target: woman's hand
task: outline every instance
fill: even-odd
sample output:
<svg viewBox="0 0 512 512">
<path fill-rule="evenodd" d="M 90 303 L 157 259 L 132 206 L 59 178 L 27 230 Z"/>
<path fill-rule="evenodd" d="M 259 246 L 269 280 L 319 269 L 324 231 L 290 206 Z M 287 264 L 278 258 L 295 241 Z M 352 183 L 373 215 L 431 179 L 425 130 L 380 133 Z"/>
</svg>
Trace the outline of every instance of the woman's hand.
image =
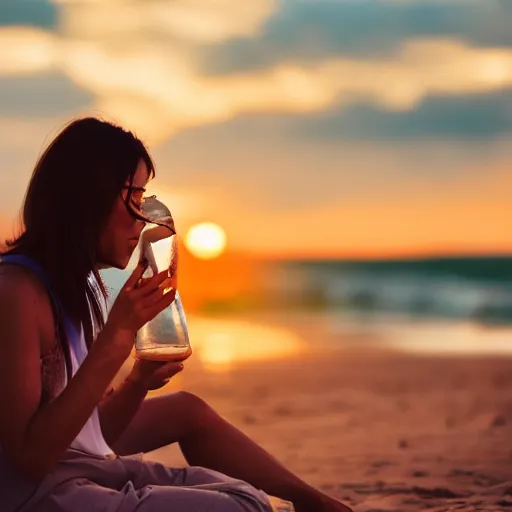
<svg viewBox="0 0 512 512">
<path fill-rule="evenodd" d="M 184 366 L 182 362 L 165 362 L 142 360 L 136 360 L 136 361 L 130 374 L 127 378 L 128 381 L 143 387 L 146 391 L 159 389 L 167 384 L 171 378 L 183 370 Z"/>
<path fill-rule="evenodd" d="M 139 264 L 128 279 L 116 298 L 111 309 L 104 329 L 112 333 L 121 332 L 129 334 L 133 346 L 133 339 L 139 329 L 172 303 L 175 297 L 175 290 L 168 288 L 169 277 L 168 270 L 146 279 L 141 279 L 147 267 L 143 264 Z"/>
</svg>

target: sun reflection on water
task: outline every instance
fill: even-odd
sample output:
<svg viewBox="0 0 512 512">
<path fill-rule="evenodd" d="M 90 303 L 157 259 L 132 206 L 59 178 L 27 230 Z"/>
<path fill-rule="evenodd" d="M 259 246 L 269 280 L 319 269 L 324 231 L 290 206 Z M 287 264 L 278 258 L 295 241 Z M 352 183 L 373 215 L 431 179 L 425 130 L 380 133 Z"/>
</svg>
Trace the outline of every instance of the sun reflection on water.
<svg viewBox="0 0 512 512">
<path fill-rule="evenodd" d="M 283 358 L 299 355 L 305 350 L 305 345 L 301 338 L 288 329 L 261 324 L 245 320 L 223 319 L 215 319 L 196 317 L 191 317 L 188 322 L 193 352 L 207 370 L 212 371 L 225 371 L 230 369 L 237 363 L 252 362 Z"/>
</svg>

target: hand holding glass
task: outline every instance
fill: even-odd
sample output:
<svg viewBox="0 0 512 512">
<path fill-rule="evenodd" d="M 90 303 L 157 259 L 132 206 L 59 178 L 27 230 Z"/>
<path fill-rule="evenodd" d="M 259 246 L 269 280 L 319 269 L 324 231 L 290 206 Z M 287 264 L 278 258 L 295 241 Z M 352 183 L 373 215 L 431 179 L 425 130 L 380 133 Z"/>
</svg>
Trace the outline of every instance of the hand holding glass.
<svg viewBox="0 0 512 512">
<path fill-rule="evenodd" d="M 148 278 L 165 270 L 169 271 L 169 277 L 161 285 L 162 293 L 174 293 L 170 290 L 175 290 L 175 298 L 171 305 L 142 327 L 137 334 L 135 346 L 137 359 L 164 361 L 182 361 L 188 358 L 192 352 L 189 340 L 187 325 L 184 311 L 179 293 L 177 289 L 178 275 L 178 247 L 177 238 L 172 217 L 167 207 L 154 196 L 144 198 L 140 207 L 141 215 L 147 223 L 141 235 L 137 249 L 139 261 L 145 261 L 148 266 L 142 278 Z"/>
</svg>

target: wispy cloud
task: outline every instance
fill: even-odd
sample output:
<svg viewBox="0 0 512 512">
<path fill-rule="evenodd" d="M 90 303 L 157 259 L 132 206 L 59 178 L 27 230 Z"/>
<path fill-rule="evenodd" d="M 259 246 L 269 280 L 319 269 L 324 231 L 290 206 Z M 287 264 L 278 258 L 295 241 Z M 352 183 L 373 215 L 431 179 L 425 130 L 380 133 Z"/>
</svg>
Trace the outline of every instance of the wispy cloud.
<svg viewBox="0 0 512 512">
<path fill-rule="evenodd" d="M 408 40 L 393 57 L 375 60 L 347 58 L 334 58 L 304 65 L 282 62 L 272 68 L 246 73 L 215 77 L 201 75 L 191 55 L 182 55 L 170 41 L 157 42 L 151 34 L 132 45 L 128 37 L 116 46 L 96 35 L 91 38 L 74 36 L 75 32 L 80 35 L 79 24 L 88 17 L 76 14 L 75 29 L 56 35 L 41 30 L 24 28 L 4 28 L 0 30 L 0 74 L 8 76 L 58 69 L 78 85 L 96 96 L 96 109 L 115 117 L 154 141 L 162 140 L 185 128 L 226 120 L 243 113 L 300 112 L 322 111 L 337 105 L 350 105 L 356 102 L 367 102 L 391 110 L 412 110 L 426 97 L 433 94 L 449 95 L 498 90 L 512 85 L 512 49 L 475 48 L 459 40 Z"/>
<path fill-rule="evenodd" d="M 237 0 L 175 0 L 168 2 L 149 0 L 143 2 L 96 0 L 83 1 L 69 0 L 55 0 L 61 7 L 61 27 L 68 33 L 75 37 L 114 38 L 122 33 L 134 35 L 141 32 L 159 32 L 189 41 L 211 43 L 217 43 L 236 36 L 255 36 L 261 26 L 276 9 L 278 5 L 277 0 L 251 0 L 251 2 L 241 2 Z"/>
<path fill-rule="evenodd" d="M 49 70 L 62 64 L 62 60 L 59 54 L 59 40 L 53 33 L 40 29 L 29 27 L 2 27 L 0 30 L 0 76 L 8 76 L 28 74 L 32 74 Z"/>
</svg>

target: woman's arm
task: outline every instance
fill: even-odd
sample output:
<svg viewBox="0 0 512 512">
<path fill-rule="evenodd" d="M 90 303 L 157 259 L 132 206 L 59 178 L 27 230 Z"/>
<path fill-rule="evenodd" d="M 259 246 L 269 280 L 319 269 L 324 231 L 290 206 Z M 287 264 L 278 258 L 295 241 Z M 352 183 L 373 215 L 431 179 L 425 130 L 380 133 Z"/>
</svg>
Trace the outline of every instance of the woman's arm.
<svg viewBox="0 0 512 512">
<path fill-rule="evenodd" d="M 0 361 L 0 443 L 12 462 L 23 472 L 37 479 L 42 477 L 56 465 L 86 422 L 103 397 L 105 391 L 132 349 L 135 333 L 144 325 L 170 304 L 174 298 L 172 293 L 163 294 L 160 285 L 168 278 L 167 271 L 145 281 L 141 286 L 135 287 L 144 272 L 144 266 L 138 265 L 119 293 L 111 309 L 104 329 L 100 332 L 83 363 L 59 396 L 49 403 L 41 406 L 41 374 L 40 359 L 45 327 L 51 315 L 46 291 L 35 277 L 19 271 L 0 271 L 0 342 L 2 350 Z"/>
<path fill-rule="evenodd" d="M 2 352 L 0 359 L 0 418 L 0 444 L 11 461 L 24 473 L 38 480 L 54 467 L 87 421 L 128 354 L 123 350 L 116 350 L 116 347 L 128 347 L 126 338 L 130 334 L 124 332 L 100 333 L 93 347 L 80 368 L 60 395 L 51 402 L 40 408 L 41 390 L 41 369 L 40 362 L 44 323 L 49 318 L 42 318 L 41 311 L 49 311 L 47 294 L 37 279 L 22 270 L 0 272 L 0 344 Z"/>
<path fill-rule="evenodd" d="M 166 362 L 142 360 L 137 359 L 129 375 L 123 383 L 103 400 L 99 407 L 99 413 L 103 436 L 109 445 L 113 446 L 123 433 L 140 408 L 148 391 L 158 389 L 166 385 L 173 376 L 183 370 L 184 365 L 180 362 Z"/>
<path fill-rule="evenodd" d="M 148 392 L 143 383 L 131 378 L 127 378 L 111 393 L 104 398 L 99 407 L 99 414 L 102 432 L 106 442 L 111 446 L 116 442 L 136 414 L 144 400 Z"/>
</svg>

